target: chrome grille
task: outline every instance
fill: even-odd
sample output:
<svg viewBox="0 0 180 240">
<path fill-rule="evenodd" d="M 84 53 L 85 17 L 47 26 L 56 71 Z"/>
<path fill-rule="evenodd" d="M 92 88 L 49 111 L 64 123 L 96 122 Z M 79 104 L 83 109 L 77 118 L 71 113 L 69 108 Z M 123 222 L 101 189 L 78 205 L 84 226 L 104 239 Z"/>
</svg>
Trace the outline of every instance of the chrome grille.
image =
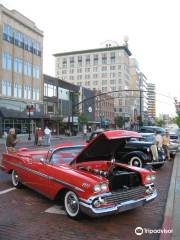
<svg viewBox="0 0 180 240">
<path fill-rule="evenodd" d="M 112 194 L 112 195 L 105 197 L 104 200 L 108 203 L 118 204 L 125 201 L 132 200 L 136 200 L 142 198 L 144 198 L 145 194 L 144 196 L 146 189 L 146 187 L 142 186 L 138 186 L 140 187 L 136 187 L 131 189 L 126 190 L 122 189 L 117 191 L 113 191 Z"/>
<path fill-rule="evenodd" d="M 158 161 L 158 157 L 159 159 L 158 154 L 157 146 L 156 145 L 152 145 L 150 148 L 152 153 L 153 159 L 153 161 Z"/>
</svg>

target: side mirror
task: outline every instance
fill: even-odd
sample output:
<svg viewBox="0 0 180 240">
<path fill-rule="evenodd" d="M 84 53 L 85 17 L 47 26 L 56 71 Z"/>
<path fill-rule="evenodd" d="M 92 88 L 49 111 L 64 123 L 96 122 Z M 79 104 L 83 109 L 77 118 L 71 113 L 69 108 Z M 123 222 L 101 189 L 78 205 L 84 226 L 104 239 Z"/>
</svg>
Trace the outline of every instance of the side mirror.
<svg viewBox="0 0 180 240">
<path fill-rule="evenodd" d="M 47 161 L 43 158 L 40 158 L 40 163 L 45 164 L 46 162 Z"/>
</svg>

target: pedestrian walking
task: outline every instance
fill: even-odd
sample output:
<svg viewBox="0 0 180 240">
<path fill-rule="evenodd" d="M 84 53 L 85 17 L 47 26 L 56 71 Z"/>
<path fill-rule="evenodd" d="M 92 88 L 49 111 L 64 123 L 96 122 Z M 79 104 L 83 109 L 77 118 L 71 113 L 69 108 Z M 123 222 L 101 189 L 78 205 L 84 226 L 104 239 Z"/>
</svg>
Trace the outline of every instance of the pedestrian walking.
<svg viewBox="0 0 180 240">
<path fill-rule="evenodd" d="M 158 130 L 156 133 L 156 134 L 155 138 L 157 147 L 162 148 L 162 144 L 163 140 L 162 136 Z"/>
<path fill-rule="evenodd" d="M 15 130 L 16 129 L 12 128 L 8 130 L 10 131 L 9 132 L 7 136 L 6 143 L 7 151 L 10 152 L 14 152 L 16 151 L 15 147 L 17 143 L 17 139 L 16 135 Z"/>
<path fill-rule="evenodd" d="M 51 130 L 46 126 L 44 131 L 45 137 L 45 144 L 46 146 L 51 145 Z"/>
<path fill-rule="evenodd" d="M 165 154 L 167 160 L 171 160 L 170 157 L 170 155 L 168 147 L 170 143 L 169 132 L 168 134 L 167 130 L 164 136 L 163 135 L 162 146 L 164 150 Z"/>
<path fill-rule="evenodd" d="M 37 132 L 37 136 L 38 140 L 37 145 L 40 146 L 42 145 L 42 142 L 43 132 L 41 128 L 38 128 Z"/>
</svg>

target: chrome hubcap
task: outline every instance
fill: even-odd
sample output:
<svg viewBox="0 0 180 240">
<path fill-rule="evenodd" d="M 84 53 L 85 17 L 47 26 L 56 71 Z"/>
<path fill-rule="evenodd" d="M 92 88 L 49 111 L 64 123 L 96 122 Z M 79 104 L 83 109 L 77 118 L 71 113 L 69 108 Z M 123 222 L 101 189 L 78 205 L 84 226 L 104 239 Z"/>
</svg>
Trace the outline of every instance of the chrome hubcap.
<svg viewBox="0 0 180 240">
<path fill-rule="evenodd" d="M 18 185 L 19 181 L 19 177 L 17 173 L 14 171 L 13 174 L 13 181 L 14 185 Z"/>
<path fill-rule="evenodd" d="M 67 205 L 70 212 L 75 213 L 76 213 L 76 212 L 78 209 L 78 203 L 76 198 L 74 197 L 76 196 L 70 195 L 67 200 Z"/>
</svg>

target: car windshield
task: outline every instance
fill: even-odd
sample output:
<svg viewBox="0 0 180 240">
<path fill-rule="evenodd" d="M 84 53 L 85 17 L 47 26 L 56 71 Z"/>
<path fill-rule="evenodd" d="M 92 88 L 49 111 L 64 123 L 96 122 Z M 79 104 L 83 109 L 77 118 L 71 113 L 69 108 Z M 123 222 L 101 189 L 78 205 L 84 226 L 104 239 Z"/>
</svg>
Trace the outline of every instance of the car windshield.
<svg viewBox="0 0 180 240">
<path fill-rule="evenodd" d="M 153 135 L 142 135 L 143 139 L 143 141 L 150 142 L 154 142 L 155 140 L 155 136 Z"/>
<path fill-rule="evenodd" d="M 83 145 L 81 146 L 79 146 L 60 148 L 54 151 L 50 159 L 50 163 L 54 165 L 62 164 L 71 162 L 79 153 L 84 147 Z"/>
</svg>

